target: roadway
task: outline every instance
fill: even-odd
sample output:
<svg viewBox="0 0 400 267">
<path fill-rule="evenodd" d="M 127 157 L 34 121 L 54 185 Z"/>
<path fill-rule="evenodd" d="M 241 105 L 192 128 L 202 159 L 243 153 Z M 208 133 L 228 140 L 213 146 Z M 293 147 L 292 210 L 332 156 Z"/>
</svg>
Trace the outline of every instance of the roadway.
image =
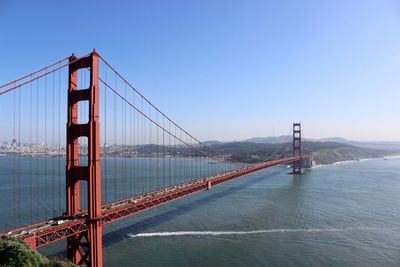
<svg viewBox="0 0 400 267">
<path fill-rule="evenodd" d="M 194 180 L 144 194 L 135 196 L 107 204 L 102 206 L 102 220 L 104 225 L 127 217 L 132 215 L 158 206 L 189 195 L 204 190 L 209 190 L 214 186 L 224 182 L 268 168 L 279 165 L 293 162 L 299 160 L 298 156 L 249 165 L 244 168 Z M 74 235 L 80 234 L 88 230 L 86 222 L 87 216 L 85 212 L 72 217 L 62 216 L 30 225 L 6 232 L 0 233 L 0 235 L 11 236 L 25 240 L 33 249 L 49 244 Z"/>
</svg>

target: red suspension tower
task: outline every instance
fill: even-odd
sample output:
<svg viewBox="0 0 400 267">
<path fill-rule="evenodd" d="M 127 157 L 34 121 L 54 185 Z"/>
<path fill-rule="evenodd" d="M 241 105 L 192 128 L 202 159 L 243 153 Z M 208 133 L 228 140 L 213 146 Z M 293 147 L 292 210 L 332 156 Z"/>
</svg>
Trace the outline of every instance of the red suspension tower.
<svg viewBox="0 0 400 267">
<path fill-rule="evenodd" d="M 80 182 L 87 182 L 88 210 L 88 216 L 86 224 L 88 230 L 67 239 L 68 258 L 78 265 L 85 264 L 88 266 L 102 266 L 102 233 L 101 194 L 100 150 L 99 109 L 98 63 L 99 56 L 94 50 L 89 56 L 78 59 L 73 54 L 70 58 L 69 73 L 68 104 L 67 141 L 66 187 L 67 205 L 66 215 L 71 216 L 75 215 L 81 212 L 80 201 Z M 79 145 L 78 140 L 79 137 L 87 137 L 88 141 L 88 153 L 87 166 L 80 165 L 78 149 Z M 89 115 L 88 122 L 83 124 L 79 124 L 78 119 L 78 103 L 81 101 L 89 101 Z M 90 84 L 89 88 L 78 88 L 78 69 L 89 69 L 90 73 Z"/>
<path fill-rule="evenodd" d="M 293 123 L 293 157 L 300 157 L 300 160 L 298 161 L 293 162 L 293 174 L 301 174 L 302 172 L 302 158 L 301 139 L 301 123 Z"/>
</svg>

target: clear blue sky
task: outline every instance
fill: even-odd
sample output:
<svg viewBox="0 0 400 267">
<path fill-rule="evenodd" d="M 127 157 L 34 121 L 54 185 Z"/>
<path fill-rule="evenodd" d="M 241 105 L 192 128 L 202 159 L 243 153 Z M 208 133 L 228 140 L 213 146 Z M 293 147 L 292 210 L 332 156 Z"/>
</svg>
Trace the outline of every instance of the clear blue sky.
<svg viewBox="0 0 400 267">
<path fill-rule="evenodd" d="M 306 137 L 340 136 L 358 140 L 400 140 L 400 2 L 395 0 L 279 1 L 78 1 L 22 1 L 0 0 L 0 29 L 1 43 L 0 84 L 4 83 L 74 52 L 79 55 L 86 53 L 95 48 L 116 67 L 146 96 L 191 133 L 201 139 L 238 140 L 250 137 L 287 134 L 293 121 L 301 121 Z"/>
</svg>

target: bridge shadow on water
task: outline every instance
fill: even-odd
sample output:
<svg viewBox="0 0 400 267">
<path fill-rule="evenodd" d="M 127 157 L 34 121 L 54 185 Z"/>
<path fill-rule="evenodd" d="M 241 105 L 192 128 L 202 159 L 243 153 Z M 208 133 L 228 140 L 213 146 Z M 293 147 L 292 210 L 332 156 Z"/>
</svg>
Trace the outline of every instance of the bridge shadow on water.
<svg viewBox="0 0 400 267">
<path fill-rule="evenodd" d="M 285 170 L 279 169 L 256 178 L 247 177 L 249 179 L 236 185 L 218 192 L 212 193 L 213 190 L 209 191 L 210 193 L 203 197 L 186 204 L 176 207 L 172 209 L 155 215 L 137 222 L 132 223 L 120 221 L 115 223 L 126 224 L 127 226 L 107 233 L 103 235 L 103 247 L 106 248 L 114 245 L 126 239 L 128 234 L 138 234 L 166 222 L 173 220 L 182 215 L 186 214 L 203 206 L 211 203 L 217 200 L 238 192 L 247 188 L 264 180 L 272 177 L 277 174 L 280 174 L 287 171 Z M 66 256 L 66 250 L 64 249 L 53 252 L 51 256 L 56 256 L 61 255 Z"/>
<path fill-rule="evenodd" d="M 186 204 L 180 206 L 159 214 L 153 216 L 136 223 L 134 223 L 118 230 L 107 233 L 103 235 L 103 247 L 108 247 L 113 245 L 125 239 L 128 234 L 137 234 L 145 231 L 166 222 L 174 219 L 179 216 L 183 215 L 203 206 L 206 205 L 242 190 L 250 186 L 258 183 L 264 180 L 277 174 L 282 173 L 282 169 L 280 169 L 275 171 L 259 177 L 258 178 L 250 179 L 232 187 L 206 196 L 202 198 Z"/>
</svg>

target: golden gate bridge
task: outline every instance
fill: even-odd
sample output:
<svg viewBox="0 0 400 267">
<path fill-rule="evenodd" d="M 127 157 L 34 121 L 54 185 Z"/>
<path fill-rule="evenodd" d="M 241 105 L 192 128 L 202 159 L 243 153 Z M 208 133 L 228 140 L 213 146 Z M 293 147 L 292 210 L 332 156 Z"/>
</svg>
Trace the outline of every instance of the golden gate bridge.
<svg viewBox="0 0 400 267">
<path fill-rule="evenodd" d="M 201 142 L 181 127 L 146 98 L 107 61 L 95 51 L 81 57 L 72 55 L 6 84 L 0 86 L 1 142 L 0 153 L 6 157 L 0 157 L 2 185 L 6 185 L 1 192 L 2 212 L 4 216 L 0 223 L 1 235 L 20 238 L 34 249 L 67 238 L 67 255 L 72 262 L 89 266 L 103 266 L 102 239 L 104 225 L 203 190 L 208 190 L 221 183 L 274 166 L 291 163 L 293 174 L 301 174 L 302 168 L 301 123 L 293 123 L 293 142 L 283 144 L 266 159 L 256 163 L 244 163 Z"/>
</svg>

